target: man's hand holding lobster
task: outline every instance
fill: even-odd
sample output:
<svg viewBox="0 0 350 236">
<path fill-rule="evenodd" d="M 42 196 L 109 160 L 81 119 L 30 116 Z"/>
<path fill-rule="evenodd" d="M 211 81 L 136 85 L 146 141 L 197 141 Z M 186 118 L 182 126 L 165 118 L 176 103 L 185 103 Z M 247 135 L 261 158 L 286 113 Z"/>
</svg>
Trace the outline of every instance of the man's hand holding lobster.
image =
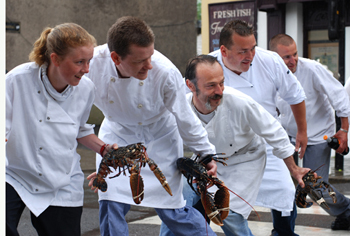
<svg viewBox="0 0 350 236">
<path fill-rule="evenodd" d="M 303 189 L 305 186 L 304 182 L 302 178 L 312 169 L 308 168 L 303 168 L 296 165 L 294 160 L 293 156 L 291 156 L 289 157 L 284 159 L 284 161 L 292 176 L 298 183 Z M 314 177 L 317 178 L 317 174 L 315 173 L 314 172 Z"/>
<path fill-rule="evenodd" d="M 207 171 L 208 176 L 218 177 L 217 176 L 217 164 L 215 160 L 211 160 L 208 164 L 205 165 L 205 167 Z"/>
</svg>

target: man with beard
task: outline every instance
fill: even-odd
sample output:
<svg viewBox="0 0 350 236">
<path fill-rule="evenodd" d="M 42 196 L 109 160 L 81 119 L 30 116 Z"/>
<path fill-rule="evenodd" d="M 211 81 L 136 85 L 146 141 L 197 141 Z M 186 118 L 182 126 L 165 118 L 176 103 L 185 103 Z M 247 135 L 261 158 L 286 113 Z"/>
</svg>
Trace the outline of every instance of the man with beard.
<svg viewBox="0 0 350 236">
<path fill-rule="evenodd" d="M 229 158 L 226 162 L 228 166 L 217 164 L 217 177 L 223 181 L 229 189 L 233 191 L 245 200 L 245 202 L 234 194 L 230 194 L 230 214 L 223 222 L 222 228 L 226 235 L 235 235 L 248 236 L 252 235 L 247 220 L 257 196 L 264 171 L 266 162 L 266 149 L 264 140 L 273 147 L 273 153 L 279 158 L 283 160 L 294 178 L 303 186 L 302 176 L 311 169 L 298 167 L 293 160 L 294 146 L 290 142 L 287 134 L 278 121 L 267 111 L 250 97 L 230 87 L 224 87 L 224 78 L 223 69 L 215 57 L 208 55 L 200 55 L 190 61 L 186 69 L 185 75 L 186 83 L 192 93 L 187 94 L 187 100 L 194 112 L 201 121 L 208 133 L 210 142 L 215 145 L 217 153 L 223 153 Z M 184 185 L 184 196 L 188 204 L 195 204 L 200 198 L 190 189 L 189 185 Z M 160 235 L 172 235 L 162 223 Z"/>
<path fill-rule="evenodd" d="M 348 142 L 348 132 L 349 126 L 348 117 L 350 114 L 350 106 L 348 96 L 345 89 L 337 79 L 333 77 L 333 73 L 320 63 L 306 58 L 298 57 L 297 47 L 295 41 L 289 35 L 283 34 L 279 34 L 270 39 L 270 49 L 278 53 L 300 82 L 307 94 L 306 105 L 306 118 L 308 125 L 307 129 L 308 137 L 308 146 L 303 159 L 303 166 L 317 171 L 318 175 L 322 176 L 323 180 L 328 182 L 329 171 L 330 165 L 331 149 L 323 138 L 325 134 L 329 137 L 335 136 L 340 142 L 339 148 L 336 150 L 339 154 L 346 150 Z M 330 208 L 329 210 L 325 209 L 330 215 L 337 217 L 335 221 L 330 225 L 333 230 L 347 230 L 350 226 L 350 199 L 339 192 L 332 186 L 336 193 L 337 201 L 335 204 L 325 189 L 318 189 L 323 195 Z M 295 143 L 296 131 L 296 124 L 294 118 L 291 113 L 290 107 L 282 100 L 278 98 L 277 105 L 281 113 L 281 121 L 288 134 L 292 139 L 292 143 Z M 334 109 L 341 122 L 341 128 L 334 134 L 335 122 Z"/>
</svg>

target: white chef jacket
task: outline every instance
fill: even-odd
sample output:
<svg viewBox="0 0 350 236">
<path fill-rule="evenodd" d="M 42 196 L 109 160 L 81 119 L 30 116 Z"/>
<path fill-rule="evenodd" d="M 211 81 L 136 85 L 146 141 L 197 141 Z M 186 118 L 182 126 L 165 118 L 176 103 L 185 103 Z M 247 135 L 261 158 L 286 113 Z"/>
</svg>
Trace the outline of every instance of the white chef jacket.
<svg viewBox="0 0 350 236">
<path fill-rule="evenodd" d="M 222 66 L 224 71 L 225 81 L 225 85 L 232 87 L 250 96 L 267 110 L 272 116 L 277 117 L 276 106 L 276 93 L 279 92 L 281 97 L 291 105 L 300 103 L 306 98 L 302 87 L 293 74 L 286 66 L 284 62 L 277 53 L 256 47 L 254 58 L 248 71 L 238 75 L 224 66 L 220 49 L 209 54 L 216 57 Z M 282 215 L 288 215 L 293 208 L 294 197 L 295 191 L 295 187 L 289 173 L 288 169 L 283 161 L 273 156 L 271 146 L 267 143 L 267 163 L 257 199 L 256 205 L 274 209 L 282 212 Z"/>
<path fill-rule="evenodd" d="M 346 82 L 344 86 L 349 97 L 350 100 L 350 77 L 349 77 Z M 350 134 L 350 133 L 348 133 L 348 144 L 349 146 Z M 350 122 L 350 115 L 348 118 Z"/>
<path fill-rule="evenodd" d="M 195 152 L 201 154 L 215 154 L 215 147 L 208 140 L 207 133 L 196 116 L 195 116 L 186 100 L 185 89 L 185 82 L 177 68 L 164 56 L 156 50 L 151 58 L 153 69 L 149 70 L 147 79 L 141 80 L 134 78 L 119 78 L 116 68 L 110 57 L 109 49 L 106 44 L 95 48 L 94 56 L 90 64 L 90 71 L 87 76 L 91 78 L 95 84 L 98 92 L 96 96 L 95 105 L 104 113 L 105 117 L 99 132 L 99 137 L 107 143 L 116 143 L 120 146 L 124 146 L 142 141 L 147 149 L 148 156 L 154 160 L 165 176 L 171 188 L 173 197 L 167 193 L 147 166 L 141 169 L 141 173 L 144 183 L 144 198 L 140 206 L 160 208 L 180 208 L 186 206 L 182 194 L 182 187 L 181 174 L 176 166 L 176 160 L 183 156 L 182 138 L 185 144 Z M 129 184 L 129 172 L 126 176 L 122 175 L 114 179 L 105 178 L 109 188 L 103 193 L 99 191 L 99 200 L 110 200 L 134 205 Z M 96 163 L 97 170 L 102 158 L 97 154 Z M 108 176 L 113 176 L 119 172 L 114 172 Z"/>
<path fill-rule="evenodd" d="M 296 71 L 294 74 L 298 79 L 307 95 L 307 99 L 305 100 L 306 108 L 307 131 L 308 137 L 308 145 L 314 145 L 326 142 L 323 138 L 324 135 L 330 136 L 334 135 L 335 127 L 334 109 L 338 117 L 348 117 L 350 114 L 350 103 L 346 91 L 339 81 L 334 78 L 332 73 L 324 66 L 316 61 L 300 57 L 299 57 Z M 294 142 L 297 132 L 297 127 L 291 108 L 282 99 L 278 98 L 277 101 L 277 106 L 281 113 L 280 119 L 288 134 L 292 137 Z"/>
<path fill-rule="evenodd" d="M 6 76 L 6 136 L 8 140 L 6 144 L 6 157 L 7 161 L 6 172 L 6 182 L 13 186 L 23 201 L 33 214 L 39 216 L 49 205 L 70 207 L 83 205 L 83 186 L 84 176 L 80 166 L 80 155 L 76 152 L 77 144 L 77 139 L 94 133 L 93 126 L 86 124 L 94 98 L 94 84 L 87 78 L 83 76 L 79 84 L 73 87 L 73 93 L 63 102 L 57 102 L 47 93 L 41 79 L 41 68 L 34 63 L 25 63 L 10 71 Z"/>
<path fill-rule="evenodd" d="M 273 151 L 276 156 L 282 159 L 286 158 L 292 155 L 294 151 L 294 147 L 290 142 L 287 134 L 278 121 L 259 104 L 251 98 L 239 91 L 225 85 L 223 98 L 221 103 L 214 112 L 215 114 L 208 124 L 202 123 L 208 132 L 209 140 L 215 146 L 218 153 L 226 153 L 228 167 L 218 163 L 218 167 L 217 172 L 218 176 L 226 185 L 230 189 L 240 196 L 251 205 L 254 205 L 265 168 L 266 158 L 266 147 L 263 138 L 274 148 Z M 249 205 L 232 193 L 230 195 L 230 209 L 242 215 L 247 219 L 252 209 Z M 192 100 L 193 93 L 188 93 L 187 98 L 189 103 L 194 111 L 195 110 Z"/>
</svg>

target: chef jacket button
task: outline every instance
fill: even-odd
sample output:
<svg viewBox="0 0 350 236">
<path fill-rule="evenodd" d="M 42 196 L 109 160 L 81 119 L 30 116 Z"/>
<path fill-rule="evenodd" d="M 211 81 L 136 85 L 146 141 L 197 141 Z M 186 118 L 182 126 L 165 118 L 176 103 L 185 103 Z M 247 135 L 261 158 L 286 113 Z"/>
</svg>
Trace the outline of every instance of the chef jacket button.
<svg viewBox="0 0 350 236">
<path fill-rule="evenodd" d="M 144 106 L 142 104 L 137 104 L 139 105 L 136 107 L 141 108 Z"/>
<path fill-rule="evenodd" d="M 50 117 L 47 117 L 47 120 L 50 120 Z"/>
<path fill-rule="evenodd" d="M 34 190 L 37 192 L 40 190 L 36 189 Z"/>
<path fill-rule="evenodd" d="M 41 147 L 38 149 L 42 150 L 44 148 Z"/>
<path fill-rule="evenodd" d="M 144 82 L 142 81 L 140 81 L 139 84 L 141 86 L 143 86 Z"/>
<path fill-rule="evenodd" d="M 112 104 L 115 102 L 111 100 L 110 99 L 109 103 Z"/>
<path fill-rule="evenodd" d="M 142 125 L 142 122 L 138 122 L 138 125 Z"/>
<path fill-rule="evenodd" d="M 42 176 L 41 172 L 40 174 L 39 172 L 39 176 Z"/>
<path fill-rule="evenodd" d="M 110 81 L 113 82 L 117 81 L 116 80 L 115 78 L 111 77 Z"/>
<path fill-rule="evenodd" d="M 38 93 L 40 94 L 41 92 L 39 89 Z"/>
<path fill-rule="evenodd" d="M 39 120 L 39 122 L 42 122 L 42 120 Z"/>
<path fill-rule="evenodd" d="M 232 144 L 230 144 L 230 147 L 232 147 Z"/>
</svg>

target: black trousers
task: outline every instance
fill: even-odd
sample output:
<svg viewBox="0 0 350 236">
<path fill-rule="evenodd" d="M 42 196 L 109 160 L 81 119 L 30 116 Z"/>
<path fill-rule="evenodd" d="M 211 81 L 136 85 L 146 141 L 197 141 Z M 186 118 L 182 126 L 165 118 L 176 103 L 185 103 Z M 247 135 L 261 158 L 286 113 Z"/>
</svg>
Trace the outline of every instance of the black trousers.
<svg viewBox="0 0 350 236">
<path fill-rule="evenodd" d="M 80 225 L 82 212 L 83 207 L 69 207 L 49 206 L 44 212 L 37 217 L 31 212 L 31 218 L 32 224 L 38 233 L 39 236 L 81 236 L 81 229 Z M 10 184 L 6 183 L 6 236 L 19 236 L 17 229 L 20 218 L 24 210 L 25 205 L 15 190 Z"/>
</svg>

